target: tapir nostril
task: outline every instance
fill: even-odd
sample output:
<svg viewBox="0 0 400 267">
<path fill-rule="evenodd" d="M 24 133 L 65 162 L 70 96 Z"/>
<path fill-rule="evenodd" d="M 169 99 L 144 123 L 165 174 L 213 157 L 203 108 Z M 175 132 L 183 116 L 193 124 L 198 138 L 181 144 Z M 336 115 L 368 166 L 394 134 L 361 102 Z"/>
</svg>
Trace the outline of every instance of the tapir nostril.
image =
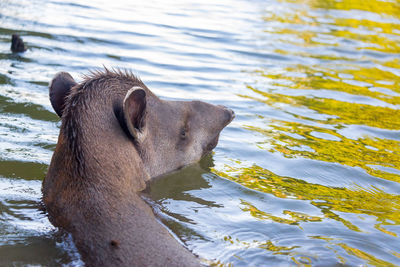
<svg viewBox="0 0 400 267">
<path fill-rule="evenodd" d="M 225 107 L 225 112 L 227 119 L 228 123 L 229 123 L 235 118 L 235 114 L 233 110 Z"/>
<path fill-rule="evenodd" d="M 235 112 L 231 109 L 229 109 L 231 112 L 232 119 L 236 118 L 235 117 Z"/>
</svg>

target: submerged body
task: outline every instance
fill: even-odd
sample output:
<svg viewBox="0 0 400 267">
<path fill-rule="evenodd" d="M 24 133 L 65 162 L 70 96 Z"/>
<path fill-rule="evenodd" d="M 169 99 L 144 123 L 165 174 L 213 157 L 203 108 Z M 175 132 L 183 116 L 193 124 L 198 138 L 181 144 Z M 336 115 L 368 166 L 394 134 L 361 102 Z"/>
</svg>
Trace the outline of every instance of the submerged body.
<svg viewBox="0 0 400 267">
<path fill-rule="evenodd" d="M 138 79 L 129 73 L 105 71 L 89 75 L 81 84 L 77 84 L 68 73 L 58 73 L 50 85 L 50 97 L 53 107 L 62 120 L 59 138 L 47 175 L 43 183 L 43 199 L 52 223 L 70 232 L 85 263 L 90 266 L 195 266 L 200 265 L 197 258 L 180 244 L 156 219 L 151 209 L 140 197 L 140 192 L 145 188 L 147 180 L 197 161 L 216 146 L 220 132 L 234 117 L 233 112 L 225 107 L 212 105 L 198 101 L 165 101 L 158 98 Z"/>
</svg>

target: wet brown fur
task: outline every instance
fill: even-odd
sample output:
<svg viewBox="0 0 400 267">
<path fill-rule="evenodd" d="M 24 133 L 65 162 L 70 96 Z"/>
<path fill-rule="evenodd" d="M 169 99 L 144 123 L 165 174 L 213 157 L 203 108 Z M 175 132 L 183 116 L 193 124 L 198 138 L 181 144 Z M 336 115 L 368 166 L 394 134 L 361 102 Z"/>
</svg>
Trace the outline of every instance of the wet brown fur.
<svg viewBox="0 0 400 267">
<path fill-rule="evenodd" d="M 65 125 L 62 130 L 70 146 L 71 156 L 76 158 L 70 162 L 78 163 L 73 169 L 76 173 L 76 177 L 82 177 L 85 175 L 86 169 L 85 171 L 84 151 L 82 151 L 81 141 L 82 134 L 79 127 L 81 118 L 87 110 L 87 105 L 93 98 L 99 88 L 108 88 L 111 86 L 115 86 L 115 81 L 127 91 L 134 86 L 138 86 L 147 89 L 147 92 L 151 93 L 140 79 L 131 72 L 127 70 L 116 69 L 110 70 L 104 67 L 104 70 L 95 70 L 84 76 L 84 80 L 72 88 L 71 92 L 67 98 L 63 114 Z M 79 109 L 75 108 L 79 105 Z"/>
<path fill-rule="evenodd" d="M 156 219 L 151 209 L 139 195 L 150 178 L 175 169 L 195 161 L 215 146 L 219 133 L 232 119 L 232 112 L 224 108 L 197 101 L 190 102 L 164 101 L 155 96 L 142 82 L 130 72 L 104 69 L 85 76 L 83 82 L 72 87 L 62 112 L 62 122 L 58 142 L 46 177 L 43 183 L 43 200 L 52 223 L 70 232 L 86 266 L 200 266 L 197 258 L 182 246 Z M 126 128 L 122 114 L 124 99 L 129 89 L 137 85 L 145 90 L 147 105 L 144 126 L 138 140 L 134 139 Z"/>
</svg>

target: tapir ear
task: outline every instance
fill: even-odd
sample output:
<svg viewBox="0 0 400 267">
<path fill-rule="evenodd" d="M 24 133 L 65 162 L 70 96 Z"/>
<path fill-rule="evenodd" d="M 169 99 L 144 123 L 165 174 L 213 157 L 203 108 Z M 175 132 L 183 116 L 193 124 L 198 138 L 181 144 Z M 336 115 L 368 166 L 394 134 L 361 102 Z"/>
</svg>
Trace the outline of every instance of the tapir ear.
<svg viewBox="0 0 400 267">
<path fill-rule="evenodd" d="M 49 88 L 49 95 L 52 106 L 55 111 L 58 115 L 60 117 L 62 116 L 63 108 L 64 110 L 65 102 L 66 98 L 70 92 L 71 88 L 77 84 L 69 73 L 65 72 L 60 72 L 55 75 L 55 76 L 51 82 Z"/>
<path fill-rule="evenodd" d="M 146 102 L 146 94 L 145 90 L 140 87 L 133 87 L 128 91 L 124 100 L 123 107 L 124 116 L 125 122 L 130 133 L 137 141 L 138 138 L 138 133 L 141 131 L 145 124 Z"/>
</svg>

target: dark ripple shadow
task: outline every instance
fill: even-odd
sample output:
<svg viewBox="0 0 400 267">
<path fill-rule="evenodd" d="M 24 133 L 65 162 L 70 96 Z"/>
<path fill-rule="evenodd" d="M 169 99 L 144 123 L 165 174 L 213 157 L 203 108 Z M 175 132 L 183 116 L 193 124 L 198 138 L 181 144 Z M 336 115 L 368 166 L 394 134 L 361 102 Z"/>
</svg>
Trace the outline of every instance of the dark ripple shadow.
<svg viewBox="0 0 400 267">
<path fill-rule="evenodd" d="M 59 117 L 54 113 L 49 111 L 40 105 L 29 103 L 19 103 L 13 102 L 13 100 L 9 98 L 0 95 L 0 113 L 22 114 L 27 116 L 33 119 L 40 120 L 55 122 L 59 121 Z"/>
<path fill-rule="evenodd" d="M 42 163 L 30 162 L 12 161 L 8 161 L 0 160 L 0 177 L 20 178 L 26 180 L 42 180 L 46 174 L 47 168 L 47 164 Z"/>
<path fill-rule="evenodd" d="M 85 5 L 76 3 L 67 2 L 63 2 L 49 1 L 49 3 L 50 3 L 61 6 L 75 7 L 85 9 L 95 10 L 99 10 L 101 9 L 94 6 Z"/>
</svg>

